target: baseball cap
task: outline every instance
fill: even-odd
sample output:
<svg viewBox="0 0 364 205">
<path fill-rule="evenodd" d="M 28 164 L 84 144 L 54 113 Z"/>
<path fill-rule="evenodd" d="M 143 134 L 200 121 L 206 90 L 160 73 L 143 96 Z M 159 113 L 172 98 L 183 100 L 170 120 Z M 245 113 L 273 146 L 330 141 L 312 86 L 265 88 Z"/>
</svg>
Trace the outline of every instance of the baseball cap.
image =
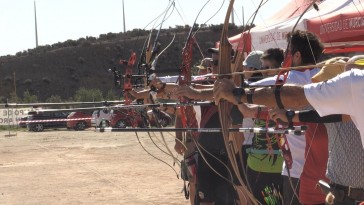
<svg viewBox="0 0 364 205">
<path fill-rule="evenodd" d="M 201 60 L 201 64 L 197 66 L 196 67 L 200 69 L 207 69 L 207 68 L 212 66 L 212 60 L 213 62 L 212 58 L 205 58 Z"/>
<path fill-rule="evenodd" d="M 335 77 L 345 71 L 345 61 L 341 60 L 336 61 L 330 60 L 325 63 L 325 64 L 318 73 L 311 78 L 312 82 L 315 83 L 325 81 Z"/>
<path fill-rule="evenodd" d="M 261 57 L 263 54 L 263 52 L 261 51 L 253 51 L 249 53 L 249 54 L 246 58 L 243 63 L 243 66 L 248 67 L 254 68 L 257 69 L 261 69 L 262 66 Z"/>
<path fill-rule="evenodd" d="M 209 48 L 206 50 L 210 53 L 219 54 L 219 49 L 217 48 Z"/>
</svg>

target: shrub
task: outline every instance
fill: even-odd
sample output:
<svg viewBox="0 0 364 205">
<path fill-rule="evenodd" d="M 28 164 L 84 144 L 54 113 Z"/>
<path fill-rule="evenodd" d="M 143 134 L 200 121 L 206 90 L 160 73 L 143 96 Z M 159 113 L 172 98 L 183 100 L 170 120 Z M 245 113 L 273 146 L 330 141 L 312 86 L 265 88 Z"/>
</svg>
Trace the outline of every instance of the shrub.
<svg viewBox="0 0 364 205">
<path fill-rule="evenodd" d="M 76 70 L 74 67 L 68 66 L 65 68 L 67 69 L 72 73 L 74 73 Z"/>
<path fill-rule="evenodd" d="M 84 43 L 83 41 L 80 45 L 83 47 L 87 47 L 91 45 L 91 42 L 85 41 Z"/>
<path fill-rule="evenodd" d="M 5 78 L 4 76 L 4 81 L 7 82 L 11 82 L 13 78 L 11 77 L 13 76 L 6 76 Z"/>
<path fill-rule="evenodd" d="M 23 84 L 27 85 L 31 85 L 32 83 L 32 79 L 25 79 L 23 82 Z"/>
<path fill-rule="evenodd" d="M 9 103 L 21 103 L 22 101 L 20 97 L 19 98 L 15 92 L 11 92 L 13 93 L 10 93 L 9 100 L 8 98 Z"/>
<path fill-rule="evenodd" d="M 113 39 L 117 37 L 117 34 L 109 32 L 109 33 L 106 34 L 107 41 L 108 40 Z"/>
<path fill-rule="evenodd" d="M 6 97 L 2 96 L 0 96 L 0 102 L 2 103 L 6 103 Z"/>
<path fill-rule="evenodd" d="M 101 101 L 103 100 L 103 96 L 101 90 L 97 89 L 88 89 L 83 87 L 76 91 L 76 92 L 74 96 L 74 100 L 79 102 L 81 101 L 86 102 L 93 101 L 91 102 L 97 101 Z"/>
<path fill-rule="evenodd" d="M 28 90 L 24 92 L 23 97 L 23 102 L 26 103 L 34 103 L 38 101 L 38 97 L 37 96 L 32 94 L 28 91 Z"/>
<path fill-rule="evenodd" d="M 62 100 L 60 96 L 58 95 L 51 95 L 50 97 L 46 99 L 46 102 L 51 103 L 57 103 L 62 102 Z"/>
<path fill-rule="evenodd" d="M 79 44 L 75 41 L 70 39 L 68 40 L 63 43 L 63 47 L 74 47 L 78 45 Z"/>
<path fill-rule="evenodd" d="M 78 57 L 77 61 L 81 64 L 85 63 L 85 59 L 82 57 Z"/>
<path fill-rule="evenodd" d="M 88 36 L 86 36 L 86 40 L 89 42 L 94 42 L 98 39 L 96 37 Z"/>
<path fill-rule="evenodd" d="M 73 74 L 71 77 L 71 79 L 77 82 L 78 82 L 80 78 L 77 74 Z"/>
<path fill-rule="evenodd" d="M 44 83 L 49 84 L 51 83 L 51 80 L 47 77 L 43 77 L 42 80 Z"/>
<path fill-rule="evenodd" d="M 107 93 L 106 98 L 105 100 L 110 101 L 116 100 L 116 98 L 115 94 L 113 90 L 109 90 Z"/>
</svg>

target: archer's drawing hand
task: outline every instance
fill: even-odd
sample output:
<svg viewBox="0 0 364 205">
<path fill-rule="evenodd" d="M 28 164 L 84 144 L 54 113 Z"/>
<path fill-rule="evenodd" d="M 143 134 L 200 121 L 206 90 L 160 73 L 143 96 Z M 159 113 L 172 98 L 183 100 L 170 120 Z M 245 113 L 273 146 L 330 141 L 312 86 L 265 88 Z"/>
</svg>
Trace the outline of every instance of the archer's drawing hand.
<svg viewBox="0 0 364 205">
<path fill-rule="evenodd" d="M 200 94 L 200 92 L 198 90 L 186 85 L 187 86 L 182 86 L 175 89 L 173 95 L 178 98 L 178 97 L 182 96 L 186 97 L 190 99 L 198 99 Z"/>
<path fill-rule="evenodd" d="M 183 147 L 183 145 L 180 141 L 176 140 L 175 139 L 175 144 L 174 148 L 177 153 L 181 155 L 183 155 L 183 154 L 186 150 L 184 145 Z"/>
<path fill-rule="evenodd" d="M 237 87 L 236 86 L 231 80 L 227 79 L 218 79 L 220 80 L 216 80 L 214 84 L 213 93 L 215 100 L 215 104 L 218 105 L 220 101 L 224 99 L 234 104 L 238 104 L 237 103 L 235 96 L 233 94 L 233 89 Z"/>
<path fill-rule="evenodd" d="M 269 114 L 271 119 L 274 119 L 272 120 L 277 121 L 279 119 L 285 122 L 289 122 L 288 121 L 286 114 L 286 110 L 284 109 L 275 108 L 271 110 L 270 110 Z"/>
<path fill-rule="evenodd" d="M 128 91 L 127 91 L 129 95 L 133 96 L 136 99 L 144 99 L 148 98 L 149 94 L 149 91 L 144 89 L 144 90 L 139 91 L 135 89 L 133 89 Z"/>
<path fill-rule="evenodd" d="M 162 83 L 162 82 L 159 78 L 155 78 L 151 80 L 149 85 L 150 89 L 153 85 L 155 88 L 160 88 Z"/>
<path fill-rule="evenodd" d="M 138 92 L 133 89 L 128 91 L 127 91 L 130 95 L 136 98 L 137 98 L 138 94 Z"/>
</svg>

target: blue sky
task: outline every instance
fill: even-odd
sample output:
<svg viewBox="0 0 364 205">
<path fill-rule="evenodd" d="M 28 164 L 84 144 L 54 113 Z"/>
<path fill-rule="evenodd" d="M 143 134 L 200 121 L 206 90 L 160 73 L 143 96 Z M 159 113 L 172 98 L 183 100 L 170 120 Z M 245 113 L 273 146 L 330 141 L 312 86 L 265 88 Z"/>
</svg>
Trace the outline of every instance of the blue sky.
<svg viewBox="0 0 364 205">
<path fill-rule="evenodd" d="M 123 31 L 122 12 L 122 0 L 36 0 L 38 25 L 38 35 L 39 45 L 51 44 L 64 41 L 70 39 L 76 40 L 82 37 L 91 36 L 97 37 L 101 34 L 111 32 L 117 33 Z M 0 0 L 0 56 L 9 54 L 35 47 L 34 14 L 33 8 L 34 0 Z M 125 5 L 126 25 L 126 30 L 131 30 L 135 28 L 144 28 L 149 22 L 160 14 L 165 9 L 168 4 L 169 0 L 124 0 Z M 164 28 L 173 27 L 176 25 L 192 24 L 198 12 L 206 0 L 176 0 L 176 6 L 183 18 L 183 20 L 175 11 L 171 16 L 163 25 Z M 235 0 L 234 8 L 236 12 L 235 23 L 241 26 L 242 12 L 242 7 L 244 3 L 245 21 L 249 18 L 258 5 L 261 0 Z M 274 0 L 267 3 L 260 11 L 255 22 L 257 24 L 262 24 L 282 6 L 291 0 Z M 197 23 L 203 23 L 212 16 L 222 4 L 223 0 L 211 0 L 202 12 Z M 225 0 L 224 6 L 216 16 L 210 20 L 207 24 L 219 24 L 223 22 L 229 0 Z M 151 25 L 146 29 L 151 29 Z"/>
</svg>

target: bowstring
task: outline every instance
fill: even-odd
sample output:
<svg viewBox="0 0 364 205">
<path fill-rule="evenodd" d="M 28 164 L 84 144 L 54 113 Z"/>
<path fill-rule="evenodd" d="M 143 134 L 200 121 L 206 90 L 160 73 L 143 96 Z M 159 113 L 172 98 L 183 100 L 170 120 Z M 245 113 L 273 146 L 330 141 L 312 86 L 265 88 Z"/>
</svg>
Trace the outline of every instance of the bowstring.
<svg viewBox="0 0 364 205">
<path fill-rule="evenodd" d="M 161 23 L 159 25 L 160 27 L 158 32 L 155 38 L 153 48 L 152 54 L 152 58 L 153 58 L 153 54 L 156 55 L 156 51 L 158 44 L 159 41 L 158 40 L 163 23 L 170 17 L 173 12 L 175 8 L 175 1 L 172 1 L 168 7 L 166 12 Z M 179 163 L 176 163 L 180 166 L 179 160 L 175 157 L 174 156 L 167 144 L 165 140 L 164 136 L 162 132 L 160 132 L 161 137 L 163 142 L 162 144 L 167 150 L 169 154 L 167 154 L 171 157 L 172 157 L 174 164 L 177 162 Z M 154 58 L 152 62 L 152 66 L 155 62 L 156 65 L 159 55 L 161 54 L 171 45 L 174 40 L 175 35 L 172 40 L 168 46 L 161 52 L 156 56 L 154 56 Z M 159 118 L 155 112 L 156 112 L 155 108 L 153 108 L 152 111 L 152 113 L 158 127 L 163 127 L 160 125 Z M 151 92 L 149 95 L 151 101 L 154 103 L 154 100 Z M 167 14 L 172 6 L 173 4 L 173 8 L 170 14 L 167 17 Z M 150 77 L 148 76 L 147 76 L 148 78 Z"/>
<path fill-rule="evenodd" d="M 196 141 L 196 140 L 193 136 L 192 132 L 190 132 L 191 137 L 192 135 L 192 140 L 193 140 L 198 151 L 204 161 L 209 168 L 216 173 L 216 174 L 229 183 L 234 187 L 234 183 L 230 180 L 225 177 L 212 167 L 205 157 L 201 150 L 202 148 L 206 153 L 214 158 L 226 168 L 232 180 L 232 174 L 230 170 L 227 165 L 211 153 L 207 151 L 207 150 L 203 148 L 200 143 Z M 191 33 L 194 27 L 198 17 L 204 8 L 210 1 L 211 0 L 208 0 L 203 6 L 202 8 L 197 15 L 197 16 L 191 28 Z M 189 33 L 190 38 L 193 38 L 194 36 L 200 28 L 198 28 L 194 33 L 194 34 Z M 208 21 L 216 15 L 220 10 L 225 1 L 224 1 L 220 8 L 218 10 Z M 188 124 L 187 122 L 185 126 L 188 128 Z M 194 42 L 195 43 L 196 43 L 195 39 Z M 190 39 L 186 40 L 189 41 Z"/>
<path fill-rule="evenodd" d="M 169 6 L 169 4 L 168 2 L 167 8 L 163 10 L 164 11 L 155 18 L 149 22 L 148 23 L 142 30 L 145 30 L 149 25 L 153 23 L 152 29 L 150 30 L 152 30 L 156 27 L 154 27 L 156 23 L 159 19 L 167 10 Z M 134 46 L 135 47 L 136 47 L 136 43 L 139 39 L 141 36 L 142 35 L 138 35 L 135 41 Z"/>
<path fill-rule="evenodd" d="M 272 31 L 271 33 L 271 29 L 268 29 L 268 27 L 265 20 L 264 19 L 260 13 L 259 12 L 259 16 L 263 23 L 265 27 L 268 31 L 270 35 L 275 43 L 278 49 L 279 47 L 279 46 L 275 38 L 274 37 Z M 256 7 L 256 6 L 253 0 L 250 0 L 255 7 Z M 266 0 L 265 4 L 266 3 L 269 1 L 267 0 Z M 253 50 L 257 50 L 253 47 L 255 46 L 251 46 L 255 49 Z"/>
<path fill-rule="evenodd" d="M 291 200 L 290 205 L 293 203 L 293 200 L 295 196 L 296 196 L 300 204 L 302 204 L 297 193 L 297 188 L 298 190 L 299 183 L 296 184 L 296 186 L 294 186 L 290 175 L 290 171 L 287 164 L 286 163 L 286 168 L 290 185 L 294 192 L 294 194 L 291 198 Z M 314 5 L 317 0 L 312 0 L 312 2 L 302 13 L 297 20 L 291 32 L 292 33 L 296 28 L 301 19 L 308 10 Z M 311 45 L 307 35 L 307 32 L 305 35 L 307 39 L 308 43 L 310 47 L 311 55 L 312 53 L 315 62 L 317 65 L 316 61 Z M 314 135 L 308 149 L 307 154 L 305 157 L 305 158 L 306 159 L 311 149 L 312 141 L 313 141 L 315 137 L 315 133 Z M 288 51 L 288 49 L 291 43 L 291 40 L 290 40 L 287 45 L 287 49 L 286 50 Z M 297 8 L 303 7 L 302 6 L 304 2 L 303 1 L 300 7 Z M 306 161 L 307 160 L 305 160 L 304 164 L 305 166 Z M 296 1 L 296 6 L 298 6 Z M 287 55 L 289 53 L 287 52 L 286 52 Z M 279 74 L 278 77 L 279 79 Z"/>
<path fill-rule="evenodd" d="M 313 136 L 309 145 L 308 150 L 305 156 L 305 160 L 304 165 L 306 164 L 306 160 L 312 147 L 313 142 L 316 137 L 316 132 L 318 128 L 318 124 L 316 124 L 316 128 L 315 128 Z M 317 64 L 316 60 L 314 56 L 312 48 L 310 42 L 308 38 L 307 34 L 306 32 L 306 37 L 310 47 L 311 52 L 314 58 L 315 63 Z M 353 0 L 352 1 L 352 2 L 356 8 L 359 14 L 361 15 L 361 13 L 358 9 Z M 319 12 L 319 10 L 316 11 L 318 12 L 321 22 L 322 25 L 323 23 L 323 21 Z M 294 190 L 296 193 L 296 191 L 298 187 L 298 182 Z M 329 42 L 330 41 L 331 46 L 332 48 L 332 44 L 328 35 Z M 290 205 L 291 204 L 293 203 L 293 197 L 292 197 Z M 316 3 L 315 2 L 314 0 L 312 5 Z M 334 143 L 336 141 L 336 137 L 335 139 Z M 326 28 L 325 26 L 325 30 L 326 32 Z M 335 146 L 334 144 L 333 146 Z M 296 4 L 297 6 L 297 3 Z"/>
<path fill-rule="evenodd" d="M 162 22 L 156 26 L 160 26 L 160 29 L 156 37 L 156 43 L 159 36 L 160 31 L 163 23 L 165 21 L 170 17 L 173 12 L 173 11 L 166 17 L 172 5 L 174 5 L 174 1 L 169 1 L 169 2 L 166 9 L 159 15 L 149 23 L 147 25 L 145 28 L 150 24 L 153 22 L 155 22 L 154 23 L 151 29 L 149 36 L 145 41 L 143 47 L 142 53 L 143 53 L 146 48 L 146 45 L 148 40 L 151 36 L 156 24 L 161 16 L 164 14 L 164 16 Z M 145 152 L 147 153 L 155 159 L 165 164 L 171 168 L 176 174 L 177 178 L 179 178 L 178 174 L 174 168 L 166 162 L 159 158 L 151 154 L 142 144 L 140 140 L 137 132 L 135 132 L 136 135 L 139 143 Z M 177 161 L 179 160 L 175 158 L 172 153 L 168 153 L 161 149 L 155 142 L 152 138 L 150 132 L 147 132 L 150 139 L 155 146 L 164 153 L 173 158 L 173 161 Z M 165 145 L 167 150 L 169 150 L 169 149 L 166 143 Z M 142 61 L 143 54 L 142 54 L 141 59 Z M 138 37 L 137 40 L 139 37 L 138 35 Z"/>
<path fill-rule="evenodd" d="M 145 152 L 147 153 L 155 159 L 165 164 L 172 169 L 175 173 L 177 177 L 178 179 L 179 177 L 179 176 L 177 172 L 171 165 L 157 157 L 151 154 L 142 144 L 139 138 L 139 136 L 137 132 L 135 132 L 137 139 L 139 143 Z"/>
</svg>

